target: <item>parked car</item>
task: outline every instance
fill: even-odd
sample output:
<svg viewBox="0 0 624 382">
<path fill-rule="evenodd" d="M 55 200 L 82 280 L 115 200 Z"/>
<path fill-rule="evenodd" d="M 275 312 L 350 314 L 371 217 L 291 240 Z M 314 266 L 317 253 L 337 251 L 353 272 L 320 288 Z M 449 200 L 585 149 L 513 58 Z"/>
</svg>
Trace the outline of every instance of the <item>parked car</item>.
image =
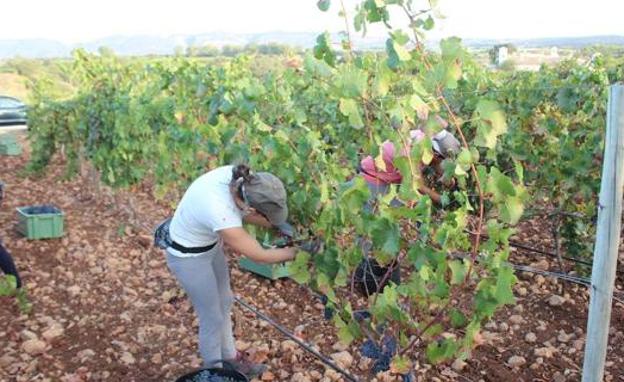
<svg viewBox="0 0 624 382">
<path fill-rule="evenodd" d="M 27 124 L 27 119 L 26 110 L 27 108 L 25 104 L 17 99 L 11 97 L 5 96 L 0 96 L 0 124 L 6 125 L 11 124 Z"/>
</svg>

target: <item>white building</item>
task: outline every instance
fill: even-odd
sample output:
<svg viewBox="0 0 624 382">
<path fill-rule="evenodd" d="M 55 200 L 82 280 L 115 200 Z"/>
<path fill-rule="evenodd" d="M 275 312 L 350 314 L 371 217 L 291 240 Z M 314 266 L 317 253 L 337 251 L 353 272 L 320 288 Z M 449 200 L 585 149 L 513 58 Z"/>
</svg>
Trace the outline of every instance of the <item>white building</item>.
<svg viewBox="0 0 624 382">
<path fill-rule="evenodd" d="M 497 65 L 501 65 L 509 59 L 509 52 L 507 47 L 503 46 L 500 46 L 497 53 Z"/>
</svg>

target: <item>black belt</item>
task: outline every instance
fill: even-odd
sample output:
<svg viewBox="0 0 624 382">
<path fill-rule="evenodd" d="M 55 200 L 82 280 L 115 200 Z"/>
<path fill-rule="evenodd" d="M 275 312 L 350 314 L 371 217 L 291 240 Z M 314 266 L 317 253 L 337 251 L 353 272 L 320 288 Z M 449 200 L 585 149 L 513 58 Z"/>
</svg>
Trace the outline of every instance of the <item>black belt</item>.
<svg viewBox="0 0 624 382">
<path fill-rule="evenodd" d="M 211 244 L 207 246 L 201 247 L 195 247 L 189 248 L 181 245 L 172 240 L 171 240 L 170 244 L 169 242 L 171 248 L 173 248 L 182 253 L 195 254 L 197 254 L 207 252 L 214 248 L 218 242 L 218 241 Z"/>
</svg>

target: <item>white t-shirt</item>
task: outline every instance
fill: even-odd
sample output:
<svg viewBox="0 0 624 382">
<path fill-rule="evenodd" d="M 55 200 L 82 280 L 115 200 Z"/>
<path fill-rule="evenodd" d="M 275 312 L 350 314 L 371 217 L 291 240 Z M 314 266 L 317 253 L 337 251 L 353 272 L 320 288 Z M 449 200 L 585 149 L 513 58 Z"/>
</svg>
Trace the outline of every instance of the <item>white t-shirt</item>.
<svg viewBox="0 0 624 382">
<path fill-rule="evenodd" d="M 223 166 L 209 172 L 196 179 L 187 190 L 180 202 L 171 221 L 170 230 L 171 238 L 177 243 L 188 248 L 209 246 L 219 240 L 218 231 L 229 228 L 242 227 L 242 212 L 236 205 L 230 192 L 229 186 L 232 176 L 233 166 Z M 197 256 L 197 254 L 184 254 L 169 247 L 170 254 L 182 257 L 188 257 Z"/>
</svg>

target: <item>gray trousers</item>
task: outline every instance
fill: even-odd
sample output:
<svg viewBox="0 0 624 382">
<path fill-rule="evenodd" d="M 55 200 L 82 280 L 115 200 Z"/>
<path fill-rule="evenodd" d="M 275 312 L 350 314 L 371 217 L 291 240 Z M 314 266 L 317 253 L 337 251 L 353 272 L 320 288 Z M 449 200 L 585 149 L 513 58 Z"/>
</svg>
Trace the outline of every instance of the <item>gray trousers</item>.
<svg viewBox="0 0 624 382">
<path fill-rule="evenodd" d="M 223 249 L 223 245 L 221 242 L 210 251 L 195 257 L 184 258 L 172 255 L 167 249 L 167 263 L 169 268 L 186 292 L 190 299 L 199 320 L 199 348 L 205 367 L 211 366 L 217 361 L 224 359 L 233 359 L 236 355 L 235 345 L 230 314 L 233 301 L 233 296 L 230 286 L 229 270 Z"/>
</svg>

